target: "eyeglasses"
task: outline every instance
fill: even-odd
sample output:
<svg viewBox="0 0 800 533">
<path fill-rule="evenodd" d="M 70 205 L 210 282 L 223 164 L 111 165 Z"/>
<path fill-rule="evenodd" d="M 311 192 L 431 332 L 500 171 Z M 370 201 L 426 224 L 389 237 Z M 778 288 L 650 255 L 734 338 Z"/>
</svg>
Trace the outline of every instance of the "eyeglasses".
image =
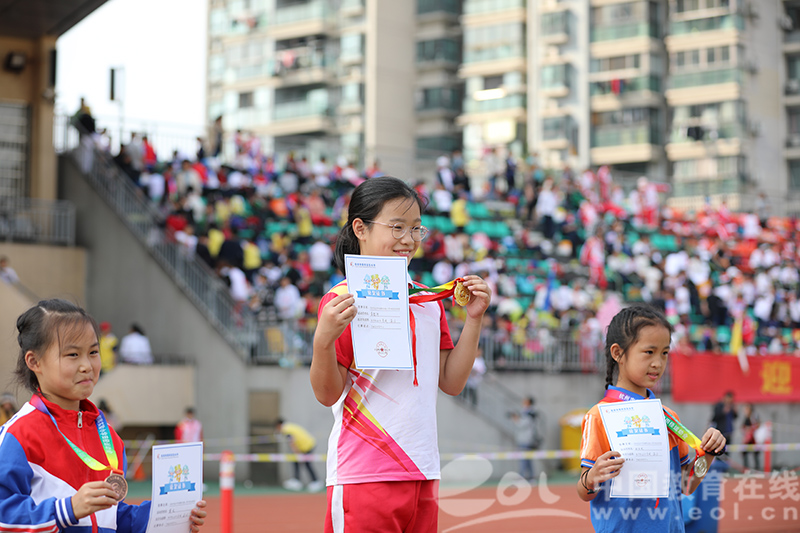
<svg viewBox="0 0 800 533">
<path fill-rule="evenodd" d="M 392 228 L 392 236 L 398 240 L 402 239 L 410 229 L 411 231 L 411 238 L 418 243 L 425 239 L 429 231 L 425 226 L 416 226 L 410 227 L 402 223 L 389 224 L 375 221 L 365 221 L 365 222 L 377 224 Z"/>
</svg>

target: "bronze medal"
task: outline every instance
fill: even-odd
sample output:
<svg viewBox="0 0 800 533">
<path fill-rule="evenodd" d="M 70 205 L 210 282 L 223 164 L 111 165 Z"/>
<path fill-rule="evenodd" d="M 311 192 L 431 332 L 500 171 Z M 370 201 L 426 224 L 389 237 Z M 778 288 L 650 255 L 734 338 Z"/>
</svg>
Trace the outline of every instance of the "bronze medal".
<svg viewBox="0 0 800 533">
<path fill-rule="evenodd" d="M 707 474 L 708 470 L 708 458 L 704 455 L 696 458 L 694 462 L 693 471 L 694 469 L 694 475 L 699 478 L 703 478 Z"/>
<path fill-rule="evenodd" d="M 454 300 L 458 305 L 463 306 L 467 305 L 471 299 L 471 293 L 467 287 L 465 287 L 461 281 L 456 283 L 454 291 Z"/>
<path fill-rule="evenodd" d="M 128 486 L 127 482 L 123 476 L 116 473 L 112 473 L 107 477 L 105 481 L 111 485 L 113 489 L 117 496 L 117 501 L 122 501 L 127 494 L 128 490 Z"/>
</svg>

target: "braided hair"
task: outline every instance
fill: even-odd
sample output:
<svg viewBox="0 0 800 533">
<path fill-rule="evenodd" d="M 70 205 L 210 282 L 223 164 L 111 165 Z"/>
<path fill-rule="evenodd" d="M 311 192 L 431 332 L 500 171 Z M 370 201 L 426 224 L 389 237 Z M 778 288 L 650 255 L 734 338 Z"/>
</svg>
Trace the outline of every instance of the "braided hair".
<svg viewBox="0 0 800 533">
<path fill-rule="evenodd" d="M 605 347 L 604 351 L 606 360 L 606 389 L 614 383 L 614 375 L 619 363 L 612 357 L 611 348 L 614 344 L 618 344 L 624 354 L 638 340 L 638 335 L 642 328 L 649 326 L 662 326 L 668 330 L 671 336 L 674 330 L 672 326 L 661 311 L 649 305 L 643 304 L 637 304 L 624 309 L 614 316 L 607 329 Z"/>
</svg>

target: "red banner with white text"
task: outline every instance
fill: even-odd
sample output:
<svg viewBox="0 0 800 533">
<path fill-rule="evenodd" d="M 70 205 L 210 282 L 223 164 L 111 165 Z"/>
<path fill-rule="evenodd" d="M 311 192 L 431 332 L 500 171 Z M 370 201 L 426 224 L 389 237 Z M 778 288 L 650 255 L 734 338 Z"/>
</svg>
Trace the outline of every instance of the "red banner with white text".
<svg viewBox="0 0 800 533">
<path fill-rule="evenodd" d="M 691 355 L 672 353 L 670 359 L 673 399 L 678 402 L 718 402 L 727 391 L 734 391 L 736 402 L 800 402 L 800 358 L 789 355 L 747 357 L 748 371 L 744 372 L 737 356 L 706 353 L 699 353 Z"/>
</svg>

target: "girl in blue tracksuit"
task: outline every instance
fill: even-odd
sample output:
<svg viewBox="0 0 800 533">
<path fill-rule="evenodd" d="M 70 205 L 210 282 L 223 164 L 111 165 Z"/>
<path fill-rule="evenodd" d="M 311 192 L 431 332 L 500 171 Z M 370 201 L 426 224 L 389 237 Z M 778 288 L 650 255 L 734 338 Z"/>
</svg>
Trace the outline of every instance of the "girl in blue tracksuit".
<svg viewBox="0 0 800 533">
<path fill-rule="evenodd" d="M 0 429 L 0 532 L 53 533 L 60 531 L 67 533 L 145 533 L 149 519 L 150 501 L 133 506 L 120 501 L 114 485 L 105 480 L 111 474 L 122 475 L 127 467 L 123 441 L 109 426 L 96 406 L 88 400 L 98 379 L 101 366 L 97 324 L 84 310 L 66 301 L 54 299 L 39 302 L 16 320 L 20 350 L 16 371 L 19 382 L 33 393 L 32 399 Z M 198 532 L 206 515 L 204 501 L 198 501 L 190 516 L 191 531 Z"/>
</svg>

